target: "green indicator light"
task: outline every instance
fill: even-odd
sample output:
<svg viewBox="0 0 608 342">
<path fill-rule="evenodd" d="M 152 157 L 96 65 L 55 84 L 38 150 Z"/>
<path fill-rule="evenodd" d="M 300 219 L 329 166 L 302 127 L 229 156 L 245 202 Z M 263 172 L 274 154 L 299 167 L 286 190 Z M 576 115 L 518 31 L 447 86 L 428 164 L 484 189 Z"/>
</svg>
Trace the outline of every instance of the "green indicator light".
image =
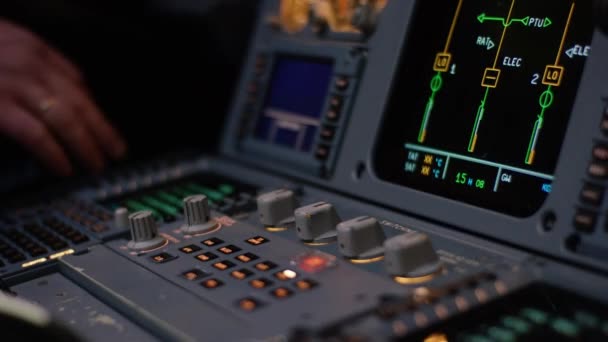
<svg viewBox="0 0 608 342">
<path fill-rule="evenodd" d="M 178 212 L 174 207 L 169 206 L 162 202 L 152 197 L 149 196 L 145 196 L 141 198 L 141 201 L 150 206 L 166 214 L 173 216 L 177 216 Z"/>
<path fill-rule="evenodd" d="M 186 187 L 191 190 L 204 194 L 212 200 L 217 201 L 222 201 L 225 196 L 222 193 L 206 187 L 197 185 L 198 184 L 187 184 Z"/>
<path fill-rule="evenodd" d="M 137 201 L 133 200 L 128 200 L 124 203 L 128 209 L 133 212 L 142 211 L 151 211 L 157 219 L 161 219 L 162 217 L 157 210 Z"/>
<path fill-rule="evenodd" d="M 233 194 L 235 191 L 235 187 L 231 185 L 227 184 L 220 184 L 218 188 L 220 192 L 225 193 L 223 194 L 229 195 Z"/>
<path fill-rule="evenodd" d="M 545 312 L 532 308 L 526 308 L 521 311 L 521 315 L 533 322 L 540 325 L 545 324 L 548 322 L 548 316 Z"/>
<path fill-rule="evenodd" d="M 599 322 L 599 318 L 591 313 L 582 311 L 579 311 L 575 313 L 575 320 L 579 323 L 586 326 L 594 328 L 598 326 Z"/>
<path fill-rule="evenodd" d="M 181 208 L 183 204 L 181 200 L 179 198 L 172 195 L 168 193 L 163 191 L 159 191 L 154 195 L 159 198 L 166 202 L 170 203 L 179 208 Z"/>
<path fill-rule="evenodd" d="M 574 323 L 566 319 L 562 318 L 557 318 L 552 324 L 553 329 L 557 332 L 563 335 L 570 337 L 575 337 L 579 334 L 580 330 L 578 326 Z"/>
<path fill-rule="evenodd" d="M 530 332 L 531 328 L 530 324 L 527 322 L 519 318 L 511 316 L 508 316 L 503 319 L 503 324 L 504 326 L 513 330 L 520 334 L 525 334 Z"/>
<path fill-rule="evenodd" d="M 171 189 L 171 192 L 175 193 L 180 196 L 183 197 L 187 197 L 189 196 L 197 193 L 196 191 L 192 191 L 188 189 L 181 187 L 175 187 Z"/>
<path fill-rule="evenodd" d="M 513 342 L 516 340 L 516 336 L 513 332 L 503 328 L 499 327 L 492 327 L 488 329 L 488 335 L 493 339 L 497 341 L 506 342 Z"/>
</svg>

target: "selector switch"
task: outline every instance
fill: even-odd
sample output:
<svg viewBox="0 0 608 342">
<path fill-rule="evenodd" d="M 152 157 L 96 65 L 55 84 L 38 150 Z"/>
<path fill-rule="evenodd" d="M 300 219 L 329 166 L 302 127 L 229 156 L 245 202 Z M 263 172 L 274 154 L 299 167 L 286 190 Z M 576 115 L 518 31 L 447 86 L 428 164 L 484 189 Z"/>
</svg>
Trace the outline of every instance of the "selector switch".
<svg viewBox="0 0 608 342">
<path fill-rule="evenodd" d="M 325 202 L 319 202 L 314 204 L 313 204 L 296 209 L 295 214 L 296 229 L 298 237 L 302 240 L 316 242 L 327 242 L 335 239 L 337 234 L 336 227 L 340 220 L 333 205 Z"/>
<path fill-rule="evenodd" d="M 158 228 L 153 215 L 152 211 L 140 211 L 130 215 L 129 220 L 131 236 L 131 240 L 128 244 L 128 248 L 135 251 L 139 251 L 150 250 L 161 246 L 167 241 L 158 234 Z"/>
<path fill-rule="evenodd" d="M 438 257 L 434 250 L 429 237 L 425 234 L 417 232 L 410 232 L 396 236 L 385 241 L 384 245 L 385 263 L 387 271 L 390 275 L 411 278 L 420 277 L 432 274 L 439 271 L 441 265 Z"/>
<path fill-rule="evenodd" d="M 363 216 L 354 219 L 342 222 L 337 226 L 338 242 L 341 253 L 347 258 L 360 259 L 367 259 L 380 256 L 383 252 L 383 243 L 386 238 L 380 225 L 376 219 L 368 216 Z"/>
<path fill-rule="evenodd" d="M 293 191 L 286 189 L 281 189 L 260 195 L 257 199 L 257 205 L 260 222 L 266 226 L 275 226 L 290 220 L 293 220 L 293 213 L 296 207 L 296 200 Z"/>
<path fill-rule="evenodd" d="M 200 194 L 186 197 L 183 201 L 185 224 L 181 227 L 181 231 L 186 234 L 200 234 L 210 232 L 218 227 L 218 223 L 212 220 L 211 220 L 208 200 L 205 195 Z"/>
</svg>

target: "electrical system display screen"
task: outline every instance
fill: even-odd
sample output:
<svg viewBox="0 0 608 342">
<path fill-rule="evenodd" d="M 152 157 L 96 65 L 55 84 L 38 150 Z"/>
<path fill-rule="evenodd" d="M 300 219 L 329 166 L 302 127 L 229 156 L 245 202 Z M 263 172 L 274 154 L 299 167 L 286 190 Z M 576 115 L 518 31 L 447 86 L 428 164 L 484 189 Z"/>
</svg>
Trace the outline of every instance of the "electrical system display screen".
<svg viewBox="0 0 608 342">
<path fill-rule="evenodd" d="M 305 59 L 297 57 L 279 56 L 276 60 L 269 84 L 268 91 L 262 110 L 255 127 L 254 138 L 302 152 L 309 152 L 317 136 L 333 73 L 333 63 L 327 60 L 311 59 Z"/>
<path fill-rule="evenodd" d="M 552 189 L 553 176 L 589 50 L 593 32 L 591 2 L 580 0 L 420 0 L 417 6 L 383 126 L 374 156 L 374 167 L 380 178 L 394 183 L 520 217 L 530 216 L 538 210 Z"/>
</svg>

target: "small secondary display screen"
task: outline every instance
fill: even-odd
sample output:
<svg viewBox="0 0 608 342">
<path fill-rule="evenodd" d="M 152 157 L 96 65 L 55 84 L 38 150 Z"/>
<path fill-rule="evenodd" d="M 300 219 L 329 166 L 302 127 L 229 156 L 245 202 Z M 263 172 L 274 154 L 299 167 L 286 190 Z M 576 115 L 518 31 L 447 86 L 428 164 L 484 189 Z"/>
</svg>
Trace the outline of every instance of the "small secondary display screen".
<svg viewBox="0 0 608 342">
<path fill-rule="evenodd" d="M 276 60 L 269 84 L 268 92 L 254 131 L 254 138 L 302 152 L 309 152 L 317 136 L 333 73 L 333 63 L 328 60 L 313 59 L 285 56 L 279 56 Z"/>
<path fill-rule="evenodd" d="M 590 45 L 593 33 L 591 2 L 579 0 L 418 0 L 414 18 L 381 133 L 374 153 L 374 167 L 380 178 L 394 183 L 520 217 L 530 216 L 538 210 L 552 189 L 553 176 L 585 63 L 591 51 Z"/>
</svg>

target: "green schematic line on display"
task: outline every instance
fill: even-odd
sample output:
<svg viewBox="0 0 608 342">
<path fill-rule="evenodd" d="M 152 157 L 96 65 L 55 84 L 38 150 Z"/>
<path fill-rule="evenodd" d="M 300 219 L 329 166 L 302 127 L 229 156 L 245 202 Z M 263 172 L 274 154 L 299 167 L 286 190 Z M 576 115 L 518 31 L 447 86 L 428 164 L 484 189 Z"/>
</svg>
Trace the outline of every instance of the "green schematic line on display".
<svg viewBox="0 0 608 342">
<path fill-rule="evenodd" d="M 530 23 L 531 16 L 528 16 L 523 18 L 513 19 L 509 19 L 508 24 L 506 19 L 503 17 L 499 17 L 487 16 L 484 12 L 477 17 L 477 20 L 482 24 L 487 21 L 499 21 L 504 27 L 508 27 L 515 23 L 520 23 L 527 27 Z M 542 28 L 545 28 L 553 24 L 549 17 L 547 17 L 542 20 Z"/>
<path fill-rule="evenodd" d="M 555 97 L 551 87 L 555 86 L 558 87 L 561 85 L 564 69 L 560 64 L 560 58 L 563 52 L 567 36 L 569 31 L 576 5 L 575 0 L 571 4 L 569 13 L 563 32 L 559 48 L 553 65 L 548 65 L 543 78 L 543 84 L 547 85 L 547 89 L 540 95 L 539 102 L 541 109 L 534 124 L 525 159 L 525 163 L 529 165 L 533 164 L 537 153 L 536 149 L 539 138 L 545 119 L 545 113 L 553 104 Z"/>
<path fill-rule="evenodd" d="M 554 95 L 551 89 L 553 87 L 548 86 L 547 90 L 542 93 L 539 99 L 539 104 L 541 107 L 541 111 L 536 120 L 532 133 L 528 147 L 525 162 L 530 166 L 533 162 L 536 154 L 536 148 L 541 129 L 542 129 L 544 121 L 544 116 L 547 109 L 553 104 L 554 100 Z"/>
<path fill-rule="evenodd" d="M 432 92 L 426 105 L 418 137 L 418 142 L 423 143 L 426 139 L 430 119 L 435 103 L 435 98 L 437 94 L 442 87 L 443 83 L 442 73 L 448 72 L 450 65 L 453 56 L 449 52 L 450 45 L 452 41 L 457 22 L 462 8 L 463 0 L 459 0 L 450 28 L 443 51 L 437 54 L 433 69 L 438 72 L 436 74 L 431 80 L 430 88 Z"/>
<path fill-rule="evenodd" d="M 533 171 L 505 164 L 498 163 L 454 153 L 415 144 L 406 143 L 404 146 L 407 150 L 411 150 L 426 153 L 448 157 L 451 159 L 461 160 L 497 168 L 503 171 L 510 171 L 552 181 L 555 178 L 551 175 Z"/>
<path fill-rule="evenodd" d="M 468 152 L 474 152 L 477 141 L 479 131 L 479 127 L 483 118 L 485 111 L 485 107 L 487 99 L 489 94 L 490 88 L 486 87 L 485 95 L 478 108 L 475 123 L 471 135 L 468 147 Z"/>
<path fill-rule="evenodd" d="M 506 20 L 496 17 L 486 17 L 484 13 L 478 17 L 478 20 L 482 22 L 486 20 L 490 20 L 494 19 L 503 20 L 504 23 L 509 23 L 509 25 L 504 25 L 492 67 L 486 68 L 481 82 L 481 86 L 486 88 L 484 96 L 477 110 L 476 117 L 471 134 L 467 150 L 469 153 L 473 153 L 476 147 L 479 135 L 479 130 L 485 113 L 488 96 L 491 88 L 495 88 L 498 86 L 501 70 L 497 68 L 499 57 L 503 47 L 504 40 L 512 20 L 520 20 L 518 19 L 511 19 L 513 11 L 517 0 L 512 0 Z"/>
<path fill-rule="evenodd" d="M 426 137 L 429 119 L 434 106 L 436 96 L 438 92 L 441 88 L 443 83 L 443 78 L 442 80 L 441 72 L 437 72 L 431 81 L 430 87 L 432 92 L 426 104 L 425 111 L 418 138 L 418 142 L 424 142 Z"/>
</svg>

